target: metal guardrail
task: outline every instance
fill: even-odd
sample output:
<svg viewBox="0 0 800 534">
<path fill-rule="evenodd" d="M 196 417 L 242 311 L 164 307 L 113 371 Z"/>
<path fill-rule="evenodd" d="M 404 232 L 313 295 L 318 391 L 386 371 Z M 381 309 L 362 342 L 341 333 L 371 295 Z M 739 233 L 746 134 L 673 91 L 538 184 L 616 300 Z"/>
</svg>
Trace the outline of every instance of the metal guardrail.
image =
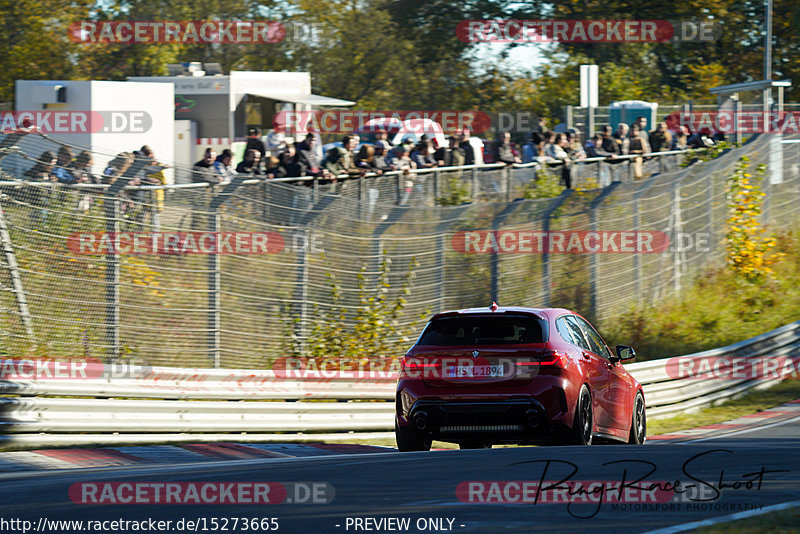
<svg viewBox="0 0 800 534">
<path fill-rule="evenodd" d="M 53 443 L 64 443 L 64 434 L 97 433 L 115 433 L 114 441 L 151 442 L 154 435 L 162 434 L 174 441 L 176 432 L 191 433 L 194 439 L 204 439 L 212 433 L 354 432 L 387 431 L 393 427 L 393 401 L 396 373 L 387 371 L 350 372 L 344 377 L 325 371 L 306 372 L 303 377 L 286 378 L 285 371 L 204 369 L 151 368 L 134 378 L 83 379 L 57 378 L 0 381 L 0 392 L 9 396 L 0 398 L 0 426 L 7 435 L 4 442 L 30 441 L 32 433 L 53 433 Z M 662 418 L 714 404 L 753 389 L 773 385 L 777 380 L 764 377 L 732 380 L 713 378 L 714 368 L 692 378 L 675 378 L 667 371 L 670 358 L 627 365 L 627 369 L 644 386 L 649 418 Z M 794 361 L 800 353 L 800 320 L 756 337 L 725 347 L 679 357 L 699 361 L 735 357 L 751 359 L 767 356 L 772 358 L 791 357 Z M 40 444 L 48 437 L 39 436 L 36 442 Z M 346 402 L 327 402 L 323 400 L 350 401 Z M 279 399 L 286 402 L 265 402 Z"/>
</svg>

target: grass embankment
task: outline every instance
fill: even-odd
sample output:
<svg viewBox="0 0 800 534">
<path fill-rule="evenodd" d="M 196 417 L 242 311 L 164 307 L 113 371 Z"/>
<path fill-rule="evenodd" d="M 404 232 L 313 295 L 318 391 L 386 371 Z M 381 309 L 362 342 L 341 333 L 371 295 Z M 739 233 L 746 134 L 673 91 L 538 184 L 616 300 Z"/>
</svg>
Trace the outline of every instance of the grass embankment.
<svg viewBox="0 0 800 534">
<path fill-rule="evenodd" d="M 759 285 L 743 281 L 727 268 L 710 269 L 699 276 L 696 281 L 679 296 L 667 298 L 654 307 L 633 310 L 600 325 L 602 334 L 609 343 L 632 345 L 637 351 L 637 361 L 642 361 L 687 354 L 728 345 L 750 338 L 800 319 L 800 229 L 778 234 L 776 251 L 787 255 L 773 267 L 774 275 Z"/>
<path fill-rule="evenodd" d="M 797 534 L 800 523 L 800 507 L 796 507 L 751 518 L 738 520 L 731 522 L 707 527 L 703 527 L 693 530 L 694 533 L 707 534 L 762 534 L 766 532 L 772 534 Z"/>
</svg>

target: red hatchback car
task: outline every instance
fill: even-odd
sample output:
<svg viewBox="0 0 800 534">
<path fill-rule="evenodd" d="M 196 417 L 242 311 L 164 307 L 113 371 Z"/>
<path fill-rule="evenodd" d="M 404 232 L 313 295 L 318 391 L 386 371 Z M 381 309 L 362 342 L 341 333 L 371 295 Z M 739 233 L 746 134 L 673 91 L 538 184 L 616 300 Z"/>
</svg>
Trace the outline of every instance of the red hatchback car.
<svg viewBox="0 0 800 534">
<path fill-rule="evenodd" d="M 641 444 L 646 440 L 645 400 L 641 385 L 626 371 L 621 362 L 634 359 L 635 353 L 631 347 L 618 345 L 614 355 L 590 323 L 571 310 L 552 308 L 498 307 L 493 302 L 491 307 L 442 312 L 432 317 L 416 343 L 403 358 L 397 386 L 395 431 L 398 450 L 403 451 L 430 450 L 432 440 L 457 443 L 463 448 L 479 448 L 501 443 L 532 444 L 567 443 L 588 445 L 597 440 Z"/>
</svg>

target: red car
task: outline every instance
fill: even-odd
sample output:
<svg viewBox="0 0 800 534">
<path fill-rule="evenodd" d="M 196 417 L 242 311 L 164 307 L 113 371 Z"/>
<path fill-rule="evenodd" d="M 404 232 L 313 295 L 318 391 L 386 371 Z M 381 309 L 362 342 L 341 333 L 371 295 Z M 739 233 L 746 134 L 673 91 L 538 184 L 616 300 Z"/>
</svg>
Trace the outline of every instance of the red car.
<svg viewBox="0 0 800 534">
<path fill-rule="evenodd" d="M 568 443 L 589 445 L 597 440 L 641 444 L 646 440 L 645 400 L 641 385 L 626 371 L 621 362 L 634 359 L 635 353 L 631 347 L 618 345 L 614 355 L 593 327 L 581 315 L 565 309 L 546 308 L 500 307 L 493 303 L 491 307 L 442 312 L 432 317 L 416 343 L 403 358 L 397 386 L 395 431 L 398 450 L 403 451 L 430 450 L 432 440 L 458 443 L 462 449 L 488 447 L 501 443 L 532 444 Z"/>
</svg>

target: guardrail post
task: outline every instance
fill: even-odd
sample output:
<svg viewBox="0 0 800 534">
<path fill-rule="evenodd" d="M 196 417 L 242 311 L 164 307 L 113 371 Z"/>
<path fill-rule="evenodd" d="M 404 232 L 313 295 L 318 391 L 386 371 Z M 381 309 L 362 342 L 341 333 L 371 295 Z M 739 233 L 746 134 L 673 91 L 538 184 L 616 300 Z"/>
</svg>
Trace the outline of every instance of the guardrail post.
<svg viewBox="0 0 800 534">
<path fill-rule="evenodd" d="M 472 202 L 474 203 L 478 201 L 479 193 L 480 189 L 479 188 L 477 168 L 473 168 L 471 176 L 472 186 Z"/>
<path fill-rule="evenodd" d="M 440 194 L 441 182 L 440 184 L 441 178 L 441 171 L 435 170 L 433 174 L 434 181 L 433 188 L 434 202 L 441 196 Z"/>
<path fill-rule="evenodd" d="M 506 193 L 506 202 L 511 202 L 513 199 L 513 174 L 512 167 L 507 166 L 501 170 L 504 174 Z"/>
<path fill-rule="evenodd" d="M 119 246 L 120 222 L 121 218 L 119 194 L 132 178 L 128 177 L 120 177 L 107 189 L 104 201 L 104 207 L 106 223 L 106 232 L 113 240 L 113 250 L 106 254 L 106 338 L 108 363 L 112 363 L 118 359 L 121 350 L 120 331 L 120 265 Z"/>
<path fill-rule="evenodd" d="M 219 246 L 219 234 L 221 230 L 221 217 L 219 213 L 220 208 L 248 176 L 243 174 L 234 177 L 232 181 L 224 186 L 223 190 L 214 196 L 209 203 L 208 222 L 209 231 L 215 234 L 215 253 L 209 254 L 208 263 L 208 344 L 209 358 L 214 368 L 219 368 L 221 364 L 221 254 Z"/>
</svg>

